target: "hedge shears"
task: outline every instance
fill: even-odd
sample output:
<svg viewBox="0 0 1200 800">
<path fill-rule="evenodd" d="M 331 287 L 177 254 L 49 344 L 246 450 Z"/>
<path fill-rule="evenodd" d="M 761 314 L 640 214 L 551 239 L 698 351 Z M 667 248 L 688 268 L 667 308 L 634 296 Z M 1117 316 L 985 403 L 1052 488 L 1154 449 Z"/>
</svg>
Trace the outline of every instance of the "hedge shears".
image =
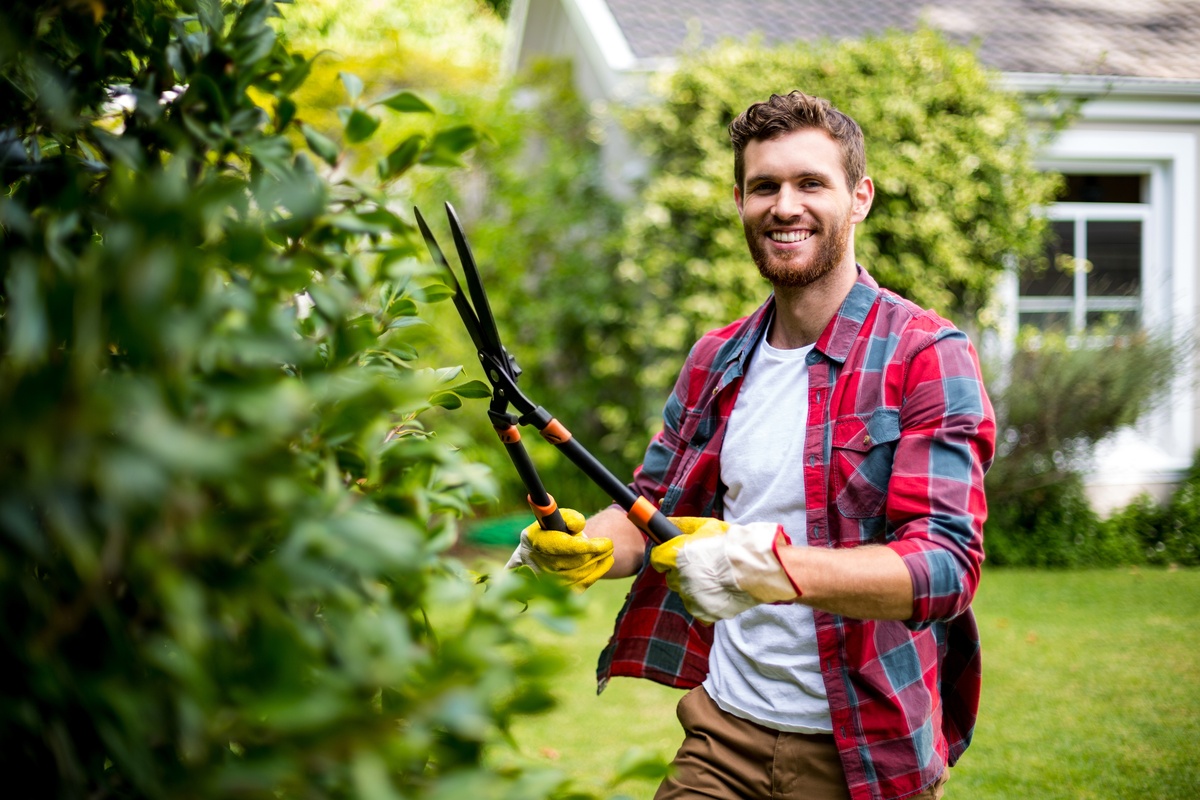
<svg viewBox="0 0 1200 800">
<path fill-rule="evenodd" d="M 470 336 L 485 374 L 492 387 L 492 397 L 487 415 L 528 491 L 527 500 L 542 529 L 567 532 L 567 528 L 553 498 L 545 489 L 533 463 L 522 443 L 518 424 L 535 426 L 544 438 L 559 449 L 594 483 L 626 511 L 630 520 L 658 544 L 680 534 L 680 530 L 647 499 L 637 494 L 617 478 L 574 438 L 567 428 L 543 408 L 528 398 L 516 385 L 521 371 L 514 358 L 502 344 L 481 278 L 462 226 L 452 205 L 448 201 L 445 205 L 452 234 L 470 296 L 468 301 L 455 274 L 419 210 L 414 207 L 415 217 L 434 262 L 441 266 L 448 276 L 454 304 Z M 510 404 L 518 413 L 509 412 Z"/>
</svg>

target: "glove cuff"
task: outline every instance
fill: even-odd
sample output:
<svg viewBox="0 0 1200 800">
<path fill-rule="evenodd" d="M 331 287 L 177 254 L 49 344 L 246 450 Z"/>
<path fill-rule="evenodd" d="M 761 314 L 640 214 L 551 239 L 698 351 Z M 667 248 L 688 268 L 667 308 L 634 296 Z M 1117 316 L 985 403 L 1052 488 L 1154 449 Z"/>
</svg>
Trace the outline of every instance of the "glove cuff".
<svg viewBox="0 0 1200 800">
<path fill-rule="evenodd" d="M 779 564 L 781 570 L 795 592 L 796 599 L 803 597 L 803 592 L 798 584 L 793 577 L 787 570 L 782 558 L 779 553 L 779 548 L 781 545 L 781 541 L 778 536 L 772 545 L 772 552 Z M 792 546 L 792 541 L 789 535 L 780 526 L 779 533 L 782 534 L 782 543 L 788 546 Z"/>
<path fill-rule="evenodd" d="M 792 542 L 781 526 L 774 523 L 751 523 L 746 525 L 732 525 L 727 534 L 727 554 L 735 582 L 739 588 L 759 602 L 767 603 L 793 601 L 801 594 L 784 569 L 777 553 L 777 543 L 781 534 L 787 545 Z"/>
</svg>

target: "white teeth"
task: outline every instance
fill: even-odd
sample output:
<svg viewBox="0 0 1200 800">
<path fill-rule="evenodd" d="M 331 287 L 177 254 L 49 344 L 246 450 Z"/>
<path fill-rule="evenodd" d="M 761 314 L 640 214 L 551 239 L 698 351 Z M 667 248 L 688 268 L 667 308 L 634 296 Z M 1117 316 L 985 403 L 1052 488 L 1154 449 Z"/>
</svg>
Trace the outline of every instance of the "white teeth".
<svg viewBox="0 0 1200 800">
<path fill-rule="evenodd" d="M 768 234 L 772 240 L 782 243 L 795 243 L 803 241 L 811 237 L 812 231 L 773 231 Z"/>
</svg>

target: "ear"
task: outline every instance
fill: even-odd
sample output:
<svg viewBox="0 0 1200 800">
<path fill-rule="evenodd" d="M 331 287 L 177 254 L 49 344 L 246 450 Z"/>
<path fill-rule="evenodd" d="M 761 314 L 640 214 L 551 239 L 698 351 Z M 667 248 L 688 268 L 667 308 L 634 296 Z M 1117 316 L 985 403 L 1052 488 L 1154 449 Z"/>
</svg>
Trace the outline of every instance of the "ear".
<svg viewBox="0 0 1200 800">
<path fill-rule="evenodd" d="M 736 183 L 733 188 L 734 200 L 738 211 L 739 217 L 744 219 L 743 197 L 742 194 L 741 189 Z"/>
<path fill-rule="evenodd" d="M 861 222 L 866 218 L 873 203 L 874 191 L 873 182 L 869 176 L 864 176 L 860 180 L 854 190 L 850 222 L 855 224 Z"/>
</svg>

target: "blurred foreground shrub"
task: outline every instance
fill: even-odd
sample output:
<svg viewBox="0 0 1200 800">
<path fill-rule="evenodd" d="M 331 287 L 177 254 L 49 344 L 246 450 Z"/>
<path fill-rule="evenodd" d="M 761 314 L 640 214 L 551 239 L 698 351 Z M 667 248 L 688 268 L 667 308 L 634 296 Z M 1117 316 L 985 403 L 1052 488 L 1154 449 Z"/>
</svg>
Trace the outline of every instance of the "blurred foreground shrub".
<svg viewBox="0 0 1200 800">
<path fill-rule="evenodd" d="M 421 263 L 400 181 L 413 166 L 452 166 L 478 136 L 468 125 L 386 143 L 374 177 L 347 174 L 347 150 L 374 137 L 384 114 L 431 114 L 426 102 L 404 91 L 368 100 L 357 77 L 345 74 L 341 130 L 332 138 L 311 127 L 292 96 L 312 66 L 276 38 L 270 0 L 113 0 L 9 3 L 0 15 L 0 178 L 7 190 L 0 203 L 0 661 L 0 756 L 8 796 L 56 798 L 546 797 L 570 794 L 560 775 L 489 770 L 480 756 L 514 716 L 551 705 L 546 683 L 555 669 L 513 626 L 526 604 L 542 596 L 552 614 L 572 614 L 577 602 L 553 586 L 506 574 L 481 584 L 448 555 L 458 514 L 492 488 L 485 472 L 433 435 L 424 419 L 482 390 L 451 368 L 423 368 L 417 352 L 432 336 L 417 312 L 448 293 Z"/>
</svg>

